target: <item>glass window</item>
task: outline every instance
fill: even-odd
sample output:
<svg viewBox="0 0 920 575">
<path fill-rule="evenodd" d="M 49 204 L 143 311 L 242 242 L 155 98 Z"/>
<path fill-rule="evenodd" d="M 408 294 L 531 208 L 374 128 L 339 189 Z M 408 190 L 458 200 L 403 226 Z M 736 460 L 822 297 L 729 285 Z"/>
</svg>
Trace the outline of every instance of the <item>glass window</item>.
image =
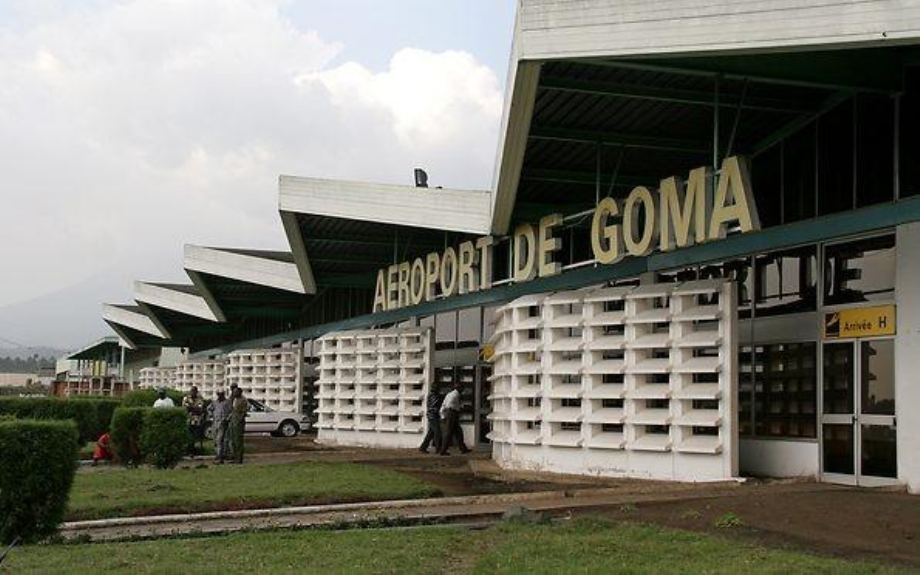
<svg viewBox="0 0 920 575">
<path fill-rule="evenodd" d="M 458 332 L 458 347 L 478 347 L 480 342 L 480 336 L 482 328 L 482 309 L 477 307 L 460 310 L 458 315 L 459 319 Z"/>
<path fill-rule="evenodd" d="M 751 318 L 751 299 L 753 295 L 754 277 L 751 268 L 751 261 L 749 257 L 725 262 L 708 264 L 701 267 L 699 275 L 700 279 L 721 278 L 728 278 L 737 283 L 739 319 Z"/>
<path fill-rule="evenodd" d="M 765 228 L 782 224 L 782 146 L 775 145 L 753 159 L 751 170 L 752 186 L 755 196 L 755 200 L 761 225 Z"/>
<path fill-rule="evenodd" d="M 754 435 L 764 437 L 816 438 L 817 425 L 816 354 L 817 345 L 813 342 L 755 346 L 754 352 L 754 366 L 751 372 L 754 382 Z"/>
<path fill-rule="evenodd" d="M 436 322 L 435 336 L 436 344 L 436 349 L 452 349 L 456 347 L 457 335 L 457 312 L 449 312 L 437 315 Z"/>
<path fill-rule="evenodd" d="M 894 100 L 889 96 L 867 95 L 860 94 L 856 101 L 856 191 L 857 207 L 894 201 L 893 171 L 894 167 Z M 913 161 L 912 157 L 905 161 Z"/>
<path fill-rule="evenodd" d="M 698 279 L 698 270 L 695 268 L 687 268 L 679 270 L 664 272 L 660 272 L 656 274 L 656 281 L 659 283 L 668 283 L 692 281 Z"/>
<path fill-rule="evenodd" d="M 840 244 L 825 246 L 825 305 L 835 305 L 870 301 L 891 298 L 894 290 L 895 272 L 895 238 L 893 234 Z"/>
<path fill-rule="evenodd" d="M 910 66 L 905 68 L 905 90 L 900 99 L 899 128 L 899 174 L 900 196 L 902 198 L 920 194 L 920 162 L 913 160 L 920 156 L 920 130 L 915 129 L 920 123 L 920 66 Z"/>
<path fill-rule="evenodd" d="M 854 473 L 854 437 L 852 425 L 832 424 L 826 424 L 822 426 L 823 432 L 823 469 L 825 473 L 838 473 L 850 475 Z"/>
<path fill-rule="evenodd" d="M 816 310 L 816 289 L 817 263 L 816 246 L 807 246 L 800 248 L 757 256 L 755 260 L 756 278 L 756 313 L 757 317 Z"/>
<path fill-rule="evenodd" d="M 825 343 L 823 347 L 823 413 L 828 414 L 854 414 L 854 390 L 853 371 L 854 359 L 853 344 L 849 341 L 839 343 Z"/>
<path fill-rule="evenodd" d="M 824 215 L 853 209 L 854 118 L 852 101 L 845 101 L 818 119 L 818 136 L 819 140 L 818 169 L 819 214 Z"/>
<path fill-rule="evenodd" d="M 861 342 L 861 410 L 862 414 L 885 415 L 895 415 L 894 341 L 888 338 L 887 340 L 865 341 Z"/>
<path fill-rule="evenodd" d="M 816 129 L 813 123 L 798 132 L 783 143 L 783 223 L 789 223 L 814 217 L 815 213 L 816 181 L 815 149 L 816 145 Z"/>
<path fill-rule="evenodd" d="M 867 425 L 861 425 L 861 474 L 866 475 L 880 477 L 897 478 L 897 431 L 895 426 Z"/>
<path fill-rule="evenodd" d="M 493 282 L 502 281 L 511 278 L 511 268 L 510 245 L 511 241 L 510 237 L 507 239 L 500 240 L 493 246 Z"/>
<path fill-rule="evenodd" d="M 496 315 L 496 310 L 501 306 L 490 306 L 483 309 L 483 340 L 484 342 L 491 338 L 495 331 L 498 318 Z"/>
</svg>

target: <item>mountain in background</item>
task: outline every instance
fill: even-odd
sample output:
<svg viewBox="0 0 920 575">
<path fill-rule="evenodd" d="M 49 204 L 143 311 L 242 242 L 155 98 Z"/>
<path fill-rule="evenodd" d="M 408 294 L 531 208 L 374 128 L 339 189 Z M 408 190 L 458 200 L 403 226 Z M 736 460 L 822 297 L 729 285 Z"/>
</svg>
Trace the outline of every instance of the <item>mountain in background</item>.
<svg viewBox="0 0 920 575">
<path fill-rule="evenodd" d="M 0 347 L 0 358 L 23 359 L 27 359 L 36 356 L 43 358 L 52 357 L 57 358 L 69 352 L 69 350 L 61 348 L 56 348 L 44 346 L 36 347 Z"/>
<path fill-rule="evenodd" d="M 65 353 L 61 350 L 56 350 L 49 348 L 26 348 L 6 349 L 0 348 L 0 373 L 14 373 L 33 374 L 37 372 L 42 368 L 54 367 L 56 364 L 56 359 Z M 15 355 L 13 354 L 24 353 L 25 349 L 34 351 L 33 355 Z"/>
<path fill-rule="evenodd" d="M 50 349 L 59 356 L 61 350 L 76 350 L 112 332 L 101 318 L 101 304 L 107 302 L 130 301 L 131 283 L 129 272 L 110 270 L 88 279 L 34 299 L 6 306 L 0 308 L 0 344 L 11 348 L 14 343 L 22 346 L 14 349 L 23 350 L 27 358 L 37 352 L 40 356 L 46 356 L 49 351 L 27 351 L 32 350 Z M 5 357 L 4 352 L 0 350 L 0 357 Z"/>
</svg>

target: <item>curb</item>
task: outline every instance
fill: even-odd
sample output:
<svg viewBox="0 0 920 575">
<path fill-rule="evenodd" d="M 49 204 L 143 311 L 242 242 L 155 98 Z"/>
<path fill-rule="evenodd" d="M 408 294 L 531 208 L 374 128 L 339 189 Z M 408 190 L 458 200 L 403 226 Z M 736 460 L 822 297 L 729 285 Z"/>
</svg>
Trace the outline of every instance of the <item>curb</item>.
<svg viewBox="0 0 920 575">
<path fill-rule="evenodd" d="M 561 491 L 540 491 L 542 492 L 518 493 L 404 500 L 398 500 L 290 507 L 269 508 L 233 511 L 114 518 L 108 519 L 67 522 L 61 525 L 61 530 L 76 531 L 100 528 L 200 521 L 296 515 L 307 515 L 331 512 L 365 511 L 404 508 L 433 507 L 495 503 L 507 503 L 557 497 L 572 497 L 571 492 Z M 603 490 L 591 494 L 604 495 Z"/>
<path fill-rule="evenodd" d="M 338 504 L 269 508 L 246 510 L 115 518 L 68 522 L 62 524 L 61 529 L 67 531 L 77 531 L 104 528 L 220 520 L 287 516 L 292 515 L 311 515 L 325 513 L 409 509 L 424 507 L 434 508 L 439 507 L 511 503 L 558 498 L 569 499 L 603 496 L 647 496 L 651 494 L 626 490 L 621 487 L 605 487 L 513 493 L 447 497 L 437 498 L 347 503 Z M 693 488 L 677 487 L 672 490 L 665 490 L 654 495 L 667 495 L 694 492 Z M 726 484 L 726 488 L 733 488 L 736 484 Z"/>
</svg>

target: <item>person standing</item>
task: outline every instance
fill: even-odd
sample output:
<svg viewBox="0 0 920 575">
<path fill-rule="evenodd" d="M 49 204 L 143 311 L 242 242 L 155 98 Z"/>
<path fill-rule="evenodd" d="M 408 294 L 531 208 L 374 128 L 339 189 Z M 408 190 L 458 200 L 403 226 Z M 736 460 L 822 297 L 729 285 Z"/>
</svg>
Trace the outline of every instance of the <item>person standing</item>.
<svg viewBox="0 0 920 575">
<path fill-rule="evenodd" d="M 188 426 L 193 439 L 192 454 L 197 454 L 203 451 L 203 446 L 205 426 L 205 404 L 204 400 L 200 395 L 197 386 L 192 386 L 189 394 L 184 397 L 182 405 L 186 409 Z"/>
<path fill-rule="evenodd" d="M 165 388 L 159 388 L 157 394 L 157 398 L 152 406 L 155 408 L 171 408 L 175 407 L 173 400 L 168 396 Z"/>
<path fill-rule="evenodd" d="M 440 451 L 440 447 L 442 442 L 442 434 L 440 422 L 440 410 L 443 400 L 442 394 L 432 386 L 426 397 L 426 405 L 427 433 L 418 450 L 427 453 L 429 445 L 433 444 L 436 453 Z"/>
<path fill-rule="evenodd" d="M 449 455 L 449 449 L 455 440 L 462 454 L 470 451 L 465 444 L 459 418 L 460 412 L 460 383 L 455 383 L 452 390 L 445 397 L 439 411 L 442 420 L 443 430 L 443 436 L 441 446 L 438 453 L 441 455 Z"/>
<path fill-rule="evenodd" d="M 231 455 L 232 461 L 239 463 L 243 463 L 244 451 L 244 444 L 245 422 L 248 411 L 248 402 L 242 393 L 242 389 L 236 386 L 233 390 L 231 398 L 232 403 L 230 419 L 228 429 L 230 435 L 231 447 Z"/>
<path fill-rule="evenodd" d="M 215 452 L 215 461 L 221 465 L 230 456 L 230 435 L 228 431 L 231 417 L 232 405 L 231 400 L 228 399 L 224 390 L 219 390 L 216 399 L 213 404 L 212 419 L 213 417 Z"/>
</svg>

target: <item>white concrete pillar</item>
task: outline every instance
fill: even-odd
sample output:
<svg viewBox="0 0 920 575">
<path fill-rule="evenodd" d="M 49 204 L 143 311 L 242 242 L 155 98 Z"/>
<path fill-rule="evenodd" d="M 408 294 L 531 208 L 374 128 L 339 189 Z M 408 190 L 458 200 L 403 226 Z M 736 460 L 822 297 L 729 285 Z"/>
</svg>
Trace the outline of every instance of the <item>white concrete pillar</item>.
<svg viewBox="0 0 920 575">
<path fill-rule="evenodd" d="M 920 222 L 897 226 L 896 284 L 897 330 L 895 357 L 898 478 L 906 484 L 910 493 L 920 493 L 920 375 L 920 287 Z"/>
</svg>

